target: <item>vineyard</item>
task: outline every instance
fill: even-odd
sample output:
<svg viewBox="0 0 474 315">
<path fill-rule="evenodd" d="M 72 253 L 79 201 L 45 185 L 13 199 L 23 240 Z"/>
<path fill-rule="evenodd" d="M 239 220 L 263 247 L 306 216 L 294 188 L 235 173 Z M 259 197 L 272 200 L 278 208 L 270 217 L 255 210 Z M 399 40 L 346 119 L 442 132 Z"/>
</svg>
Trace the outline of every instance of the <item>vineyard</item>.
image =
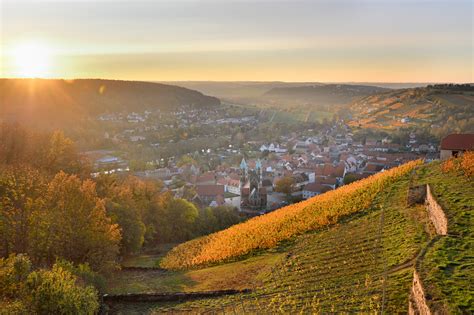
<svg viewBox="0 0 474 315">
<path fill-rule="evenodd" d="M 472 180 L 472 155 L 467 155 L 462 159 L 448 162 L 427 164 L 413 163 L 408 167 L 384 174 L 386 181 L 380 182 L 380 176 L 369 180 L 383 188 L 383 193 L 374 193 L 366 183 L 359 183 L 372 198 L 370 204 L 348 216 L 337 216 L 338 222 L 320 227 L 294 237 L 268 250 L 254 251 L 250 257 L 210 267 L 189 270 L 189 272 L 203 272 L 208 276 L 219 268 L 231 267 L 240 271 L 260 257 L 272 257 L 266 269 L 252 275 L 240 282 L 238 288 L 250 288 L 250 293 L 174 302 L 119 303 L 112 306 L 111 313 L 152 314 L 172 313 L 177 314 L 217 314 L 332 313 L 380 313 L 382 314 L 407 313 L 414 268 L 419 272 L 425 290 L 430 297 L 428 304 L 430 308 L 453 314 L 474 313 L 472 289 L 474 283 L 472 221 L 474 186 Z M 448 216 L 449 224 L 449 234 L 441 238 L 437 236 L 424 204 L 408 202 L 408 190 L 428 183 Z M 234 277 L 222 276 L 219 288 L 233 288 Z M 171 275 L 184 271 L 169 271 Z"/>
<path fill-rule="evenodd" d="M 162 313 L 287 313 L 301 312 L 305 313 L 356 312 L 370 313 L 384 311 L 392 313 L 406 308 L 412 276 L 411 271 L 400 267 L 413 260 L 423 245 L 428 241 L 424 227 L 427 219 L 422 206 L 406 208 L 406 194 L 409 184 L 408 175 L 391 185 L 386 194 L 380 194 L 374 198 L 373 205 L 350 220 L 318 231 L 299 236 L 284 257 L 266 275 L 259 285 L 253 287 L 252 293 L 239 296 L 192 301 L 175 305 L 140 305 L 151 312 Z M 134 310 L 138 312 L 144 311 L 134 306 Z"/>
<path fill-rule="evenodd" d="M 375 198 L 386 186 L 400 177 L 408 173 L 415 167 L 421 164 L 421 161 L 413 161 L 396 168 L 380 173 L 337 189 L 296 204 L 285 207 L 263 216 L 257 217 L 243 223 L 213 234 L 187 242 L 176 247 L 162 260 L 161 267 L 169 269 L 179 269 L 220 262 L 247 254 L 254 250 L 273 248 L 281 241 L 289 239 L 294 236 L 332 224 L 337 223 L 340 218 L 367 209 Z"/>
<path fill-rule="evenodd" d="M 425 184 L 429 183 L 438 201 L 445 211 L 448 218 L 448 235 L 442 238 L 429 248 L 424 258 L 417 267 L 428 294 L 432 297 L 429 304 L 432 308 L 442 310 L 447 313 L 458 314 L 474 314 L 474 230 L 472 226 L 474 211 L 474 152 L 469 152 L 457 159 L 453 159 L 440 163 L 419 168 L 416 173 L 415 184 Z"/>
</svg>

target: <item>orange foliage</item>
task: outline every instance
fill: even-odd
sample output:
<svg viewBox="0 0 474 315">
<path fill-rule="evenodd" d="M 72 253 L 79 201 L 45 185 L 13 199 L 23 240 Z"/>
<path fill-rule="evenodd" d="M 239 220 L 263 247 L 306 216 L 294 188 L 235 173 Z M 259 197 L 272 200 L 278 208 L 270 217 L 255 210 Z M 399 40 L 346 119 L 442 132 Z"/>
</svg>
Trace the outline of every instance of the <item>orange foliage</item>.
<svg viewBox="0 0 474 315">
<path fill-rule="evenodd" d="M 455 158 L 451 158 L 442 163 L 441 168 L 444 173 L 452 172 L 458 170 L 458 164 L 456 159 Z"/>
<path fill-rule="evenodd" d="M 464 153 L 461 157 L 457 158 L 451 158 L 447 160 L 442 163 L 441 168 L 444 173 L 453 172 L 463 172 L 465 176 L 470 177 L 474 176 L 474 151 L 469 151 Z"/>
<path fill-rule="evenodd" d="M 265 215 L 253 218 L 243 223 L 235 225 L 225 230 L 181 244 L 168 253 L 161 263 L 162 268 L 178 269 L 222 261 L 235 257 L 247 254 L 253 250 L 271 248 L 276 246 L 280 241 L 288 239 L 296 235 L 328 225 L 336 223 L 342 217 L 368 208 L 377 194 L 383 191 L 384 187 L 397 178 L 406 174 L 423 162 L 420 161 L 412 161 L 401 166 L 369 177 L 299 203 L 282 208 Z"/>
<path fill-rule="evenodd" d="M 474 175 L 474 151 L 468 151 L 470 152 L 465 152 L 462 157 L 461 166 L 466 176 L 471 177 Z"/>
</svg>

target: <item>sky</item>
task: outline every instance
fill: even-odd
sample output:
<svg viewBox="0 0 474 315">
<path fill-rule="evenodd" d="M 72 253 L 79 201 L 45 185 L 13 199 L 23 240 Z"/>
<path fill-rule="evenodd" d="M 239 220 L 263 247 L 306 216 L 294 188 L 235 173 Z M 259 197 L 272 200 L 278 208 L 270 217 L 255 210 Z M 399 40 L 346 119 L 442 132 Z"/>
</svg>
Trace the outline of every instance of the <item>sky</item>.
<svg viewBox="0 0 474 315">
<path fill-rule="evenodd" d="M 153 1 L 71 0 L 0 0 L 0 77 L 100 78 L 157 81 L 201 80 L 222 81 L 405 82 L 473 82 L 473 0 L 430 1 L 426 0 L 315 0 L 311 1 L 239 0 L 157 0 Z"/>
</svg>

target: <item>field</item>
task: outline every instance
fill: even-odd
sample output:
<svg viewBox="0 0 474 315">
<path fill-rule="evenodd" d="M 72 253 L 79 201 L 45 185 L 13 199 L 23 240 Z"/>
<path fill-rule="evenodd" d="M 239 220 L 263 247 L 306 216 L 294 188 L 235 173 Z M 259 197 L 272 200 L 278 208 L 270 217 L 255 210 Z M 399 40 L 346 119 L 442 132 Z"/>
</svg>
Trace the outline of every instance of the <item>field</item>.
<svg viewBox="0 0 474 315">
<path fill-rule="evenodd" d="M 416 261 L 426 290 L 431 298 L 430 306 L 456 314 L 474 312 L 472 296 L 473 270 L 473 256 L 472 219 L 474 188 L 471 178 L 458 171 L 443 173 L 439 162 L 426 165 L 417 166 L 415 172 L 406 172 L 384 186 L 383 193 L 377 193 L 368 206 L 362 210 L 340 218 L 334 223 L 317 228 L 310 232 L 292 237 L 268 250 L 259 249 L 235 261 L 204 268 L 196 268 L 180 271 L 167 271 L 168 275 L 185 275 L 187 283 L 180 288 L 167 287 L 162 291 L 175 291 L 212 290 L 224 288 L 252 289 L 251 293 L 224 297 L 195 300 L 178 303 L 131 303 L 114 305 L 111 313 L 143 314 L 178 313 L 263 313 L 371 313 L 406 314 L 408 307 L 408 300 Z M 435 233 L 423 204 L 407 205 L 407 194 L 409 187 L 430 183 L 440 203 L 448 214 L 450 235 L 434 243 Z M 168 276 L 158 276 L 154 281 L 165 283 Z M 423 249 L 427 249 L 424 258 L 420 260 Z M 142 282 L 151 281 L 142 276 Z"/>
<path fill-rule="evenodd" d="M 189 292 L 232 289 L 244 289 L 258 285 L 262 278 L 284 255 L 280 250 L 249 258 L 243 262 L 237 262 L 205 268 L 197 270 L 179 271 L 151 270 L 124 270 L 116 273 L 108 280 L 106 293 L 111 294 L 153 292 Z M 137 266 L 143 266 L 143 264 L 137 264 Z"/>
</svg>

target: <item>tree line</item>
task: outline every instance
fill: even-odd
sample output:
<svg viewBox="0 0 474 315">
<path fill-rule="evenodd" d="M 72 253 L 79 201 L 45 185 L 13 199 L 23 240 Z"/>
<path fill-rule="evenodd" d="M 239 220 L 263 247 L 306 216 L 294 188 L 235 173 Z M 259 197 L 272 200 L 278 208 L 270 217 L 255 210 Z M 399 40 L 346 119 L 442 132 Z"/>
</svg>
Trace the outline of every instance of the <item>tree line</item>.
<svg viewBox="0 0 474 315">
<path fill-rule="evenodd" d="M 14 307 L 26 306 L 40 313 L 43 306 L 36 306 L 31 299 L 34 294 L 30 282 L 47 281 L 58 290 L 42 292 L 47 300 L 47 294 L 57 294 L 56 299 L 64 298 L 68 281 L 75 284 L 74 289 L 97 302 L 98 283 L 95 279 L 114 270 L 120 257 L 138 252 L 144 246 L 152 247 L 160 243 L 180 242 L 225 228 L 240 221 L 239 216 L 231 208 L 199 209 L 187 200 L 175 198 L 171 192 L 164 191 L 162 183 L 142 180 L 132 176 L 121 177 L 112 175 L 90 178 L 91 163 L 79 154 L 73 142 L 60 131 L 49 133 L 34 132 L 18 125 L 4 124 L 0 126 L 0 258 L 0 301 L 4 300 Z M 94 312 L 98 304 L 91 302 L 77 303 L 71 299 L 72 307 L 77 307 L 77 312 Z M 17 279 L 15 287 L 23 287 L 18 292 L 11 288 L 11 279 Z M 14 268 L 25 265 L 21 272 Z M 89 271 L 80 273 L 76 270 Z"/>
</svg>

